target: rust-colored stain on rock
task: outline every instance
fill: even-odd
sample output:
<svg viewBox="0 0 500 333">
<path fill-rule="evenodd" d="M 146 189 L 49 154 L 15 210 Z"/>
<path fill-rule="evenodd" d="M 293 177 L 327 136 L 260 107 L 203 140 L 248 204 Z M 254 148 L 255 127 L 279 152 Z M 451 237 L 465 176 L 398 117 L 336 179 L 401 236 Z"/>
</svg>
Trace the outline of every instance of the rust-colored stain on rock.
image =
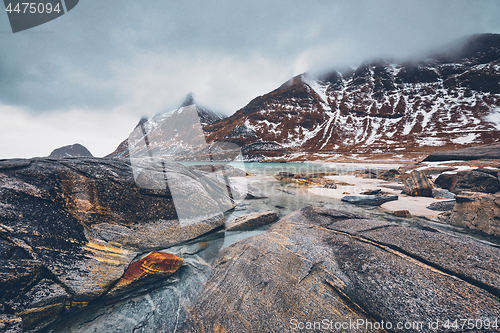
<svg viewBox="0 0 500 333">
<path fill-rule="evenodd" d="M 60 171 L 59 176 L 62 190 L 61 193 L 61 197 L 68 211 L 73 214 L 84 213 L 91 213 L 103 215 L 109 213 L 105 207 L 101 206 L 99 199 L 99 194 L 94 181 L 84 176 L 65 171 Z"/>
</svg>

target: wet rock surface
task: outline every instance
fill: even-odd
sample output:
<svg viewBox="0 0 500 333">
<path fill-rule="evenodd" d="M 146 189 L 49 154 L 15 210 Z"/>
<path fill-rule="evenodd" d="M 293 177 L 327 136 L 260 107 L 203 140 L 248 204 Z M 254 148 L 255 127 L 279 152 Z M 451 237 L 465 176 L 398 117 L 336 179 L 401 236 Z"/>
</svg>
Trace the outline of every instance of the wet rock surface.
<svg viewBox="0 0 500 333">
<path fill-rule="evenodd" d="M 181 266 L 183 262 L 183 259 L 175 255 L 168 253 L 154 251 L 136 261 L 132 262 L 122 276 L 105 295 L 107 298 L 114 297 L 119 294 L 123 294 L 127 291 L 137 288 L 139 286 L 152 283 L 176 272 Z"/>
<path fill-rule="evenodd" d="M 1 314 L 0 315 L 0 331 L 6 333 L 21 333 L 23 332 L 22 327 L 22 319 L 13 315 Z"/>
<path fill-rule="evenodd" d="M 189 309 L 202 291 L 212 269 L 208 263 L 209 257 L 213 256 L 213 251 L 218 251 L 224 240 L 220 239 L 212 242 L 208 247 L 204 242 L 172 247 L 166 250 L 183 259 L 183 264 L 176 272 L 164 279 L 124 295 L 99 300 L 88 307 L 53 324 L 42 331 L 42 333 L 93 333 L 97 332 L 116 333 L 137 333 L 178 332 L 185 320 Z"/>
<path fill-rule="evenodd" d="M 0 311 L 23 318 L 24 330 L 37 330 L 55 320 L 58 316 L 86 306 L 92 301 L 104 294 L 124 273 L 133 259 L 141 253 L 178 244 L 201 235 L 222 225 L 224 220 L 221 208 L 234 207 L 229 198 L 223 194 L 227 187 L 215 178 L 210 178 L 175 163 L 165 162 L 161 171 L 143 161 L 136 161 L 134 171 L 127 160 L 117 159 L 77 158 L 53 159 L 41 159 L 0 161 Z M 189 206 L 191 215 L 182 220 L 178 218 L 178 206 Z M 172 195 L 173 187 L 184 195 L 176 203 Z M 159 180 L 163 181 L 163 188 L 156 186 Z M 141 180 L 141 184 L 150 186 L 137 186 L 137 180 Z M 169 177 L 167 186 L 165 182 L 165 174 Z M 193 211 L 204 212 L 197 216 Z M 42 295 L 42 289 L 49 293 Z"/>
<path fill-rule="evenodd" d="M 233 220 L 226 223 L 226 231 L 240 231 L 251 230 L 259 227 L 265 225 L 275 222 L 279 219 L 279 215 L 275 212 L 271 210 L 267 210 L 269 211 L 256 212 L 237 217 Z"/>
<path fill-rule="evenodd" d="M 433 229 L 423 230 L 401 226 L 388 222 L 369 220 L 334 210 L 309 207 L 284 217 L 265 233 L 239 242 L 221 251 L 214 262 L 213 271 L 200 297 L 190 311 L 182 332 L 292 332 L 293 323 L 320 321 L 325 318 L 334 322 L 357 320 L 384 322 L 421 322 L 423 326 L 405 332 L 435 332 L 428 325 L 430 321 L 467 318 L 497 318 L 500 310 L 500 249 L 465 236 L 437 231 Z M 378 330 L 361 327 L 346 332 L 374 332 Z"/>
</svg>

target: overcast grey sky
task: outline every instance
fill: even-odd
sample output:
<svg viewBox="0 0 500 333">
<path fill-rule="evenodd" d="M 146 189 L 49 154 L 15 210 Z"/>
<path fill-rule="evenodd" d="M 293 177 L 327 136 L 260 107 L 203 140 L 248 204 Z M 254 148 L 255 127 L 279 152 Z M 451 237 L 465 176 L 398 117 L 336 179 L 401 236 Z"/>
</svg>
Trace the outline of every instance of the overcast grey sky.
<svg viewBox="0 0 500 333">
<path fill-rule="evenodd" d="M 11 32 L 6 13 L 0 15 L 0 158 L 47 156 L 54 148 L 78 142 L 84 145 L 96 156 L 102 156 L 114 150 L 121 140 L 126 138 L 142 115 L 150 116 L 177 108 L 188 93 L 192 92 L 198 102 L 210 108 L 230 114 L 244 106 L 253 98 L 271 91 L 293 76 L 304 72 L 358 65 L 363 61 L 381 57 L 403 58 L 421 54 L 464 36 L 484 32 L 500 33 L 500 0 L 414 0 L 347 0 L 265 0 L 245 1 L 223 0 L 206 1 L 190 0 L 82 0 L 72 11 L 55 20 L 35 28 L 15 34 Z"/>
</svg>

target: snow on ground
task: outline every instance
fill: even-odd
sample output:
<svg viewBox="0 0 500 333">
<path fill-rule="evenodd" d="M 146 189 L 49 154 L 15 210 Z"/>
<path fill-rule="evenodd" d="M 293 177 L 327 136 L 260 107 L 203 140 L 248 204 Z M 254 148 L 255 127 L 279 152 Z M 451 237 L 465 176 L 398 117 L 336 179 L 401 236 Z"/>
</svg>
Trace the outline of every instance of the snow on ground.
<svg viewBox="0 0 500 333">
<path fill-rule="evenodd" d="M 337 181 L 351 184 L 353 186 L 337 185 L 337 189 L 315 188 L 309 188 L 308 191 L 314 194 L 339 200 L 346 195 L 359 195 L 363 191 L 380 189 L 385 192 L 392 195 L 399 195 L 399 200 L 388 202 L 380 206 L 388 211 L 409 210 L 413 216 L 423 217 L 437 221 L 437 217 L 440 212 L 427 209 L 430 204 L 436 202 L 450 200 L 448 199 L 440 199 L 425 197 L 414 197 L 401 194 L 401 191 L 387 188 L 383 185 L 402 185 L 397 183 L 376 179 L 365 179 L 351 175 L 345 175 L 341 176 L 331 176 L 325 177 Z"/>
</svg>

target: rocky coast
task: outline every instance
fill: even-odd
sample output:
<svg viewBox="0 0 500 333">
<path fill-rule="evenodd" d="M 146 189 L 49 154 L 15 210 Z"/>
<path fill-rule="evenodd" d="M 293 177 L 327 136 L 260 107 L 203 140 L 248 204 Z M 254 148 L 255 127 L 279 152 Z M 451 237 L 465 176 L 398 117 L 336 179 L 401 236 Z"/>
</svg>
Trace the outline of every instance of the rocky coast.
<svg viewBox="0 0 500 333">
<path fill-rule="evenodd" d="M 325 207 L 306 207 L 282 216 L 275 211 L 250 212 L 228 221 L 226 211 L 236 211 L 242 200 L 265 201 L 267 196 L 244 184 L 249 174 L 232 170 L 233 181 L 222 178 L 220 167 L 214 173 L 204 167 L 187 167 L 174 162 L 151 163 L 118 159 L 79 158 L 46 158 L 0 161 L 0 330 L 11 333 L 36 332 L 297 332 L 304 325 L 320 325 L 318 332 L 333 331 L 336 324 L 350 322 L 367 324 L 342 330 L 349 332 L 392 332 L 399 323 L 412 325 L 406 332 L 437 332 L 432 326 L 437 322 L 441 332 L 447 322 L 469 317 L 491 325 L 500 319 L 500 245 L 438 226 L 450 225 L 498 237 L 497 168 L 491 165 L 472 166 L 424 163 L 398 166 L 392 169 L 360 171 L 348 175 L 318 174 L 279 174 L 279 182 L 306 186 L 310 192 L 338 199 L 349 196 L 377 203 L 389 213 L 404 216 L 424 216 L 437 222 L 435 227 L 410 225 Z"/>
</svg>

